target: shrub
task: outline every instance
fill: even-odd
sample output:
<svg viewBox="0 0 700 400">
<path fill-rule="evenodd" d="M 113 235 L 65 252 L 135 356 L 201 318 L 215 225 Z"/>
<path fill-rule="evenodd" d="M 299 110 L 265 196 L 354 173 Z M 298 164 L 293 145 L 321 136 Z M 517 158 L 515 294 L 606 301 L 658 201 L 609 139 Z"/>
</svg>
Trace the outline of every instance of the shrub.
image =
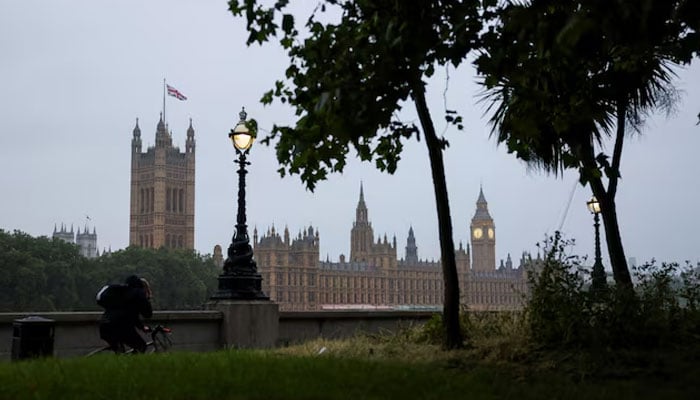
<svg viewBox="0 0 700 400">
<path fill-rule="evenodd" d="M 591 311 L 591 296 L 584 289 L 585 281 L 584 272 L 580 264 L 580 259 L 576 256 L 567 256 L 566 249 L 574 245 L 573 241 L 562 240 L 560 233 L 556 232 L 554 237 L 548 238 L 543 245 L 545 256 L 543 263 L 538 271 L 533 270 L 527 275 L 531 291 L 525 310 L 526 319 L 532 339 L 535 343 L 548 346 L 574 346 L 585 342 L 591 335 L 590 315 L 587 311 Z"/>
<path fill-rule="evenodd" d="M 677 263 L 663 263 L 659 265 L 654 261 L 632 269 L 636 284 L 634 294 L 611 285 L 604 290 L 590 291 L 590 273 L 581 266 L 579 257 L 566 255 L 573 242 L 562 239 L 558 231 L 554 237 L 547 239 L 544 245 L 546 256 L 540 270 L 530 274 L 531 295 L 525 310 L 525 314 L 531 340 L 539 346 L 548 347 L 586 348 L 599 350 L 614 347 L 649 349 L 697 342 L 700 337 L 700 272 L 687 265 L 681 269 Z"/>
</svg>

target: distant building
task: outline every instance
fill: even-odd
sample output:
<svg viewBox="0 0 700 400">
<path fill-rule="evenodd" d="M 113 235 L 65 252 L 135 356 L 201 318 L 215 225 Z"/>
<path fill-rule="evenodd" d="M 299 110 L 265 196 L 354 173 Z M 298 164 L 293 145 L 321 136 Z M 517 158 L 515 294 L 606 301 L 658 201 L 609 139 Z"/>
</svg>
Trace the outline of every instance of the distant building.
<svg viewBox="0 0 700 400">
<path fill-rule="evenodd" d="M 156 128 L 155 145 L 142 152 L 141 132 L 137 121 L 133 131 L 131 161 L 131 179 L 130 224 L 129 245 L 151 248 L 194 248 L 195 155 L 195 146 L 194 131 L 191 118 L 186 134 L 185 151 L 180 153 L 179 148 L 173 146 L 171 133 L 164 122 L 162 114 Z"/>
<path fill-rule="evenodd" d="M 386 236 L 375 238 L 361 186 L 355 221 L 351 230 L 350 260 L 341 255 L 338 262 L 319 261 L 320 232 L 309 226 L 292 238 L 286 226 L 281 236 L 273 227 L 260 237 L 255 228 L 253 238 L 256 261 L 263 279 L 263 290 L 286 311 L 334 309 L 439 309 L 443 303 L 443 275 L 440 261 L 419 260 L 413 227 L 409 228 L 405 259 L 397 259 L 397 247 L 396 236 L 390 242 Z M 506 262 L 497 268 L 495 262 L 495 225 L 488 211 L 488 206 L 482 191 L 480 191 L 475 214 L 471 222 L 471 246 L 463 247 L 461 243 L 455 253 L 462 303 L 473 309 L 489 310 L 498 309 L 519 309 L 522 305 L 523 296 L 528 292 L 526 276 L 527 256 L 523 256 L 515 269 L 509 254 Z"/>
<path fill-rule="evenodd" d="M 72 224 L 69 232 L 65 225 L 61 224 L 60 231 L 55 225 L 52 237 L 59 239 L 72 244 L 77 244 L 81 255 L 88 258 L 94 258 L 99 256 L 99 252 L 97 248 L 97 236 L 95 226 L 91 233 L 87 225 L 85 226 L 83 232 L 78 228 L 77 232 L 74 232 Z"/>
<path fill-rule="evenodd" d="M 222 268 L 224 264 L 224 260 L 221 246 L 217 244 L 214 247 L 212 259 L 216 267 L 221 268 Z"/>
<path fill-rule="evenodd" d="M 75 243 L 75 233 L 72 224 L 69 232 L 66 226 L 62 223 L 59 231 L 55 224 L 52 237 L 55 238 L 60 239 L 66 242 L 71 243 Z"/>
</svg>

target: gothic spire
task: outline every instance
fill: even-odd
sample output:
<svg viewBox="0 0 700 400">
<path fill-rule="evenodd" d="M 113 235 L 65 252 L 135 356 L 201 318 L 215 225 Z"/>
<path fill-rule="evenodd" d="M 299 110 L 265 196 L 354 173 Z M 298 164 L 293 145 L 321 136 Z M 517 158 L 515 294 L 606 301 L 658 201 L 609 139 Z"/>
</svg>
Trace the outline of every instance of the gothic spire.
<svg viewBox="0 0 700 400">
<path fill-rule="evenodd" d="M 139 120 L 137 116 L 135 126 L 133 130 L 133 134 L 134 138 L 140 138 L 141 133 L 139 125 Z"/>
<path fill-rule="evenodd" d="M 410 226 L 407 240 L 406 251 L 406 255 L 405 260 L 409 263 L 417 263 L 418 261 L 417 248 L 414 233 L 412 226 Z"/>
<path fill-rule="evenodd" d="M 476 206 L 477 206 L 475 214 L 472 220 L 492 220 L 488 210 L 488 204 L 483 193 L 483 188 L 481 186 Z"/>
<path fill-rule="evenodd" d="M 487 203 L 487 202 L 483 193 L 483 188 L 481 184 L 480 187 L 480 191 L 479 196 L 477 202 L 477 204 L 482 203 Z"/>
<path fill-rule="evenodd" d="M 360 192 L 358 208 L 359 206 L 360 205 L 365 206 L 365 203 L 363 189 L 363 184 L 361 180 Z"/>
<path fill-rule="evenodd" d="M 360 194 L 357 208 L 356 209 L 356 223 L 361 224 L 368 224 L 368 212 L 367 207 L 364 198 L 363 185 L 361 181 Z"/>
<path fill-rule="evenodd" d="M 194 137 L 194 130 L 192 124 L 192 118 L 189 118 L 189 126 L 187 130 L 187 137 L 189 138 Z"/>
</svg>

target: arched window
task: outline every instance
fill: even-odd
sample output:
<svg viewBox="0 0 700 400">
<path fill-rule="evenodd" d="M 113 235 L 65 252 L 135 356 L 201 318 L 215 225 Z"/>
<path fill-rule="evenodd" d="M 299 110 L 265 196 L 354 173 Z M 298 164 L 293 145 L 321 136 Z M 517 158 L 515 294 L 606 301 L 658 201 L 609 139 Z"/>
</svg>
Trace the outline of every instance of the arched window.
<svg viewBox="0 0 700 400">
<path fill-rule="evenodd" d="M 181 234 L 178 239 L 178 246 L 179 248 L 183 248 L 184 247 L 183 244 L 184 244 L 183 240 L 183 236 Z"/>
<path fill-rule="evenodd" d="M 170 212 L 171 210 L 171 189 L 168 187 L 166 190 L 166 211 Z M 167 240 L 166 241 L 167 243 Z"/>
<path fill-rule="evenodd" d="M 185 190 L 181 189 L 179 191 L 179 203 L 178 201 L 179 207 L 179 212 L 182 213 L 184 212 L 184 191 Z"/>
</svg>

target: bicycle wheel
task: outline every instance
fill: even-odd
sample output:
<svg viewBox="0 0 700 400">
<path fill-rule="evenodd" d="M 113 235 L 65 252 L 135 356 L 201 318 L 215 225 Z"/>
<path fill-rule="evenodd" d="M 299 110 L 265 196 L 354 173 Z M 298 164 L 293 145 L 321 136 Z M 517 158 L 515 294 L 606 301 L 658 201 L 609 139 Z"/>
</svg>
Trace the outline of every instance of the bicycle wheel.
<svg viewBox="0 0 700 400">
<path fill-rule="evenodd" d="M 153 338 L 153 346 L 155 352 L 166 352 L 171 348 L 172 344 L 171 340 L 166 332 L 157 332 Z"/>
<path fill-rule="evenodd" d="M 93 356 L 97 354 L 103 353 L 112 352 L 112 349 L 109 346 L 105 347 L 99 348 L 89 352 L 90 353 L 85 354 L 85 357 L 89 357 Z"/>
</svg>

